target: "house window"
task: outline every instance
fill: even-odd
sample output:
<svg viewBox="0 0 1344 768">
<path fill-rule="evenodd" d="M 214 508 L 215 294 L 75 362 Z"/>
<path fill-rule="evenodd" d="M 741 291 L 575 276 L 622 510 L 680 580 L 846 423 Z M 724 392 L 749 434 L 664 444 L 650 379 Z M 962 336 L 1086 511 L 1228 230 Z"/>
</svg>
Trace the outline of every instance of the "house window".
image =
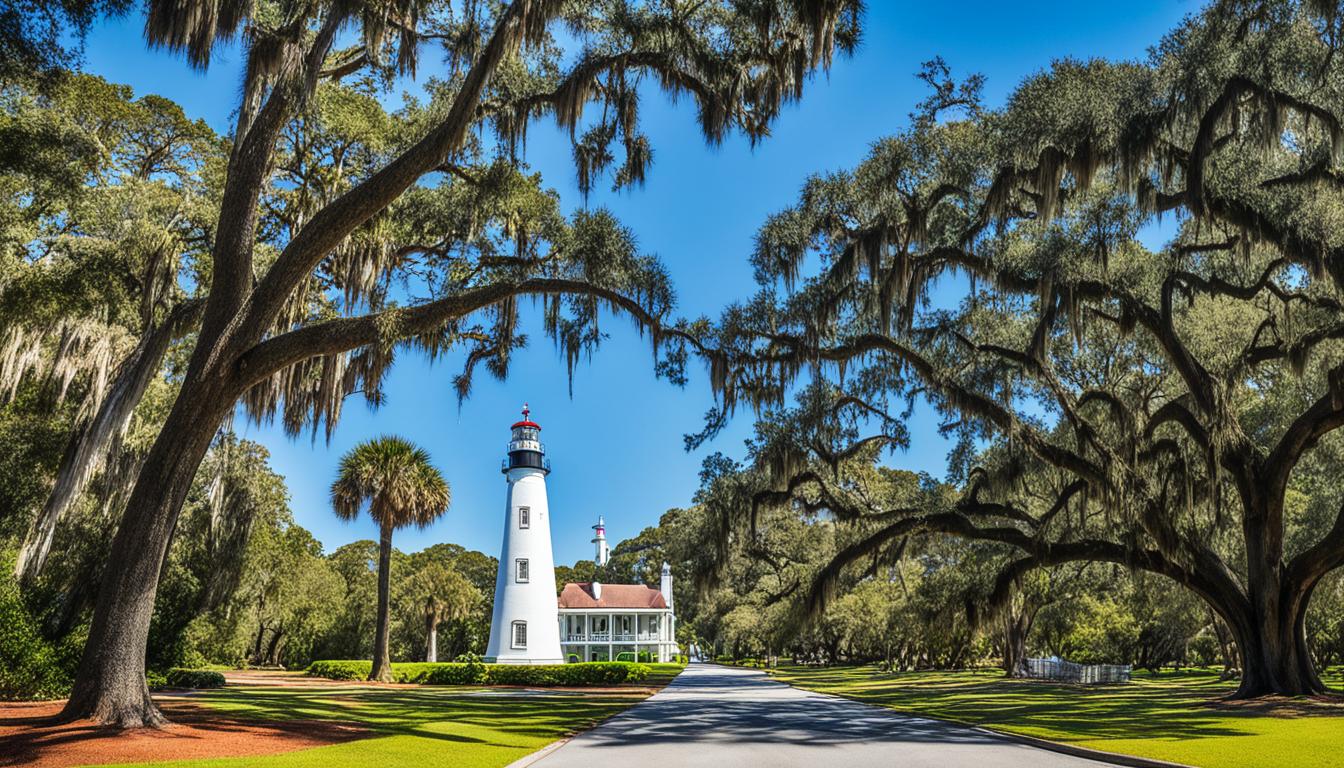
<svg viewBox="0 0 1344 768">
<path fill-rule="evenodd" d="M 517 649 L 526 649 L 527 645 L 527 625 L 525 621 L 516 621 L 512 623 L 512 648 Z"/>
<path fill-rule="evenodd" d="M 518 522 L 520 530 L 530 528 L 530 507 L 523 506 L 518 508 Z"/>
<path fill-rule="evenodd" d="M 519 583 L 529 583 L 529 561 L 523 557 L 515 560 L 516 566 L 516 581 Z"/>
</svg>

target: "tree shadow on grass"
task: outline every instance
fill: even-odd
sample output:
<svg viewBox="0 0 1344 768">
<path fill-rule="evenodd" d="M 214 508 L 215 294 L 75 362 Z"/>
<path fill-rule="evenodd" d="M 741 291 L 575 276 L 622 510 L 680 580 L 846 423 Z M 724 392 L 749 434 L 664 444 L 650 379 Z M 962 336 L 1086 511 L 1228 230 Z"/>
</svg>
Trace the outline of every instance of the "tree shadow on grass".
<svg viewBox="0 0 1344 768">
<path fill-rule="evenodd" d="M 264 689 L 242 687 L 216 690 L 201 698 L 201 702 L 234 715 L 268 721 L 299 718 L 352 722 L 379 733 L 463 741 L 473 738 L 438 731 L 431 726 L 447 723 L 480 727 L 494 732 L 532 738 L 553 738 L 580 730 L 637 702 L 644 697 L 618 694 L 570 697 L 510 695 L 494 697 L 434 688 L 417 689 L 360 687 Z"/>
<path fill-rule="evenodd" d="M 1227 707 L 1218 700 L 1232 689 L 1208 672 L 1165 673 L 1161 676 L 1140 675 L 1129 685 L 1082 686 L 1009 679 L 998 673 L 937 672 L 881 673 L 870 667 L 819 669 L 794 667 L 782 671 L 779 678 L 805 687 L 896 710 L 991 727 L 1001 727 L 1071 741 L 1122 739 L 1184 740 L 1249 734 L 1237 725 L 1238 719 L 1264 716 L 1266 707 Z M 1328 714 L 1335 716 L 1344 713 L 1333 707 Z"/>
</svg>

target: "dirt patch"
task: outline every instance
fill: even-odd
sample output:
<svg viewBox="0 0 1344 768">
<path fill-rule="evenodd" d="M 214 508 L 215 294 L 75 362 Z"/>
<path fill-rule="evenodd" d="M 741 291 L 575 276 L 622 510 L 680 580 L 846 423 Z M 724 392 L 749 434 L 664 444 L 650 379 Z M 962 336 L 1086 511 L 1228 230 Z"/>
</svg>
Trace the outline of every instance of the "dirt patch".
<svg viewBox="0 0 1344 768">
<path fill-rule="evenodd" d="M 0 703 L 0 766 L 32 766 L 40 768 L 109 763 L 127 763 L 172 759 L 191 759 L 269 755 L 354 740 L 371 735 L 369 731 L 350 724 L 321 721 L 260 722 L 236 718 L 188 701 L 171 700 L 158 702 L 173 724 L 161 730 L 145 729 L 121 732 L 86 720 L 53 726 L 51 718 L 60 712 L 63 702 Z"/>
<path fill-rule="evenodd" d="M 1273 696 L 1242 700 L 1221 699 L 1210 702 L 1207 706 L 1212 709 L 1232 713 L 1242 713 L 1256 716 L 1285 718 L 1308 717 L 1344 717 L 1344 697 L 1333 695 L 1297 697 Z"/>
</svg>

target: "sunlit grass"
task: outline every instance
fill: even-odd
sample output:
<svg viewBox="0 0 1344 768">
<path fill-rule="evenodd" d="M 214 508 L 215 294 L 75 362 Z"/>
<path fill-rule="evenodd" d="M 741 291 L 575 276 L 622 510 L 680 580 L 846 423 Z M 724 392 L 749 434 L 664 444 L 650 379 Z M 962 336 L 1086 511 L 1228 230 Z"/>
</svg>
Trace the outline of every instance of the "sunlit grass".
<svg viewBox="0 0 1344 768">
<path fill-rule="evenodd" d="M 235 686 L 203 693 L 192 700 L 235 716 L 263 721 L 316 720 L 352 723 L 372 731 L 370 737 L 345 743 L 269 756 L 157 762 L 152 765 L 197 768 L 205 766 L 263 766 L 267 768 L 341 768 L 345 766 L 446 766 L 480 768 L 506 765 L 560 738 L 587 728 L 646 698 L 646 690 L 543 694 L 479 695 L 479 689 L 428 686 L 388 688 L 353 685 L 312 687 Z"/>
<path fill-rule="evenodd" d="M 1142 756 L 1202 767 L 1233 768 L 1272 765 L 1282 768 L 1324 768 L 1343 764 L 1339 743 L 1344 731 L 1344 706 L 1304 699 L 1251 704 L 1218 701 L 1235 687 L 1208 670 L 1137 674 L 1131 684 L 1110 686 L 1074 686 L 1005 679 L 1000 671 L 883 673 L 875 667 L 810 668 L 789 666 L 775 672 L 777 679 L 802 687 L 894 709 L 1113 752 Z M 1326 680 L 1338 685 L 1341 670 L 1332 669 Z"/>
</svg>

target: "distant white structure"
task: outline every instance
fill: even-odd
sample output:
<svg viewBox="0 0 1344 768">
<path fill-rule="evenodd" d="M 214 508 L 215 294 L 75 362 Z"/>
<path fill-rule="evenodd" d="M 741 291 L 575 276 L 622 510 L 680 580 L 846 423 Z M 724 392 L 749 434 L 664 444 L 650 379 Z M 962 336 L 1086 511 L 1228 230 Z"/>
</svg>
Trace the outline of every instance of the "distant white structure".
<svg viewBox="0 0 1344 768">
<path fill-rule="evenodd" d="M 643 585 L 604 585 L 598 582 L 565 584 L 557 600 L 546 488 L 550 466 L 539 438 L 541 427 L 530 419 L 530 410 L 524 405 L 523 420 L 513 424 L 507 457 L 502 468 L 508 483 L 503 537 L 486 662 L 548 665 L 568 661 L 644 660 L 670 662 L 680 653 L 676 640 L 671 567 L 664 562 L 659 590 Z M 603 517 L 594 528 L 595 560 L 600 567 L 608 564 L 609 553 Z"/>
<path fill-rule="evenodd" d="M 679 652 L 675 631 L 675 618 L 672 605 L 672 578 L 670 567 L 664 563 L 660 590 L 643 585 L 603 584 L 598 582 L 566 584 L 558 599 L 561 642 L 567 659 L 571 661 L 597 661 L 640 660 L 666 662 L 673 661 Z"/>
<path fill-rule="evenodd" d="M 513 424 L 507 457 L 502 466 L 508 485 L 503 539 L 496 584 L 490 638 L 487 646 L 486 661 L 499 663 L 550 664 L 564 661 L 561 650 L 546 482 L 550 469 L 539 435 L 541 427 L 530 419 L 530 410 L 524 405 L 522 420 Z"/>
<path fill-rule="evenodd" d="M 609 560 L 609 549 L 606 537 L 604 519 L 600 514 L 597 524 L 592 527 L 596 531 L 595 538 L 591 541 L 595 546 L 595 555 L 594 560 L 599 567 L 605 566 Z"/>
</svg>

